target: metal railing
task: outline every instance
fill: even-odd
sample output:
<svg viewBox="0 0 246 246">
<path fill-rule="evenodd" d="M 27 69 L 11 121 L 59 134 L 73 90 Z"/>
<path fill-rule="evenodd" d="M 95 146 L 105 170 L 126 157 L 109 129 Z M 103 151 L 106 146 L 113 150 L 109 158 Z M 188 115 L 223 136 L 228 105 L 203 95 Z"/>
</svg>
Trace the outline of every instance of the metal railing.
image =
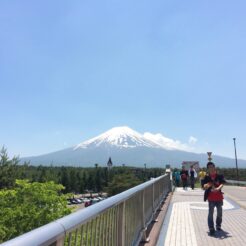
<svg viewBox="0 0 246 246">
<path fill-rule="evenodd" d="M 1 244 L 1 246 L 32 246 L 36 245 L 51 246 L 60 246 L 64 245 L 69 246 L 76 245 L 121 246 L 138 245 L 141 240 L 146 240 L 146 229 L 153 219 L 157 210 L 171 189 L 170 175 L 168 174 L 153 179 L 105 200 L 84 209 L 80 210 L 62 218 Z"/>
<path fill-rule="evenodd" d="M 233 185 L 242 185 L 246 186 L 246 181 L 242 181 L 232 180 L 226 180 L 226 183 Z"/>
</svg>

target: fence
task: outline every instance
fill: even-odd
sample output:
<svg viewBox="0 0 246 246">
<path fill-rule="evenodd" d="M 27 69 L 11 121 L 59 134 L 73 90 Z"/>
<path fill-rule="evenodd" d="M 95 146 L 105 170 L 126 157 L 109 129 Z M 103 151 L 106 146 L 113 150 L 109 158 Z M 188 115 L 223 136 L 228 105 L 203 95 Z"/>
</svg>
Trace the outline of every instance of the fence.
<svg viewBox="0 0 246 246">
<path fill-rule="evenodd" d="M 140 241 L 146 239 L 146 229 L 153 219 L 157 210 L 171 189 L 170 175 L 168 174 L 153 179 L 105 200 L 84 209 L 78 211 L 34 230 L 20 236 L 4 243 L 0 246 L 32 246 L 36 245 L 51 246 L 56 246 L 89 245 L 96 246 L 123 246 L 138 245 Z"/>
<path fill-rule="evenodd" d="M 242 181 L 232 180 L 226 180 L 226 183 L 233 185 L 241 185 L 246 186 L 246 181 Z"/>
</svg>

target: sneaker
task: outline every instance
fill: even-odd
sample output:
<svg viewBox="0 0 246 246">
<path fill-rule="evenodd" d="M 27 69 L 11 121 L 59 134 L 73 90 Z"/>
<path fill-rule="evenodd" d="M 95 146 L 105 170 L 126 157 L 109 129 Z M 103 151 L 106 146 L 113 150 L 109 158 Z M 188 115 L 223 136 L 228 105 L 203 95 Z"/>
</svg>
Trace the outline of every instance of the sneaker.
<svg viewBox="0 0 246 246">
<path fill-rule="evenodd" d="M 209 235 L 212 236 L 215 234 L 215 229 L 210 229 L 209 231 Z"/>
<path fill-rule="evenodd" d="M 217 232 L 218 231 L 221 231 L 222 230 L 221 227 L 216 227 Z"/>
</svg>

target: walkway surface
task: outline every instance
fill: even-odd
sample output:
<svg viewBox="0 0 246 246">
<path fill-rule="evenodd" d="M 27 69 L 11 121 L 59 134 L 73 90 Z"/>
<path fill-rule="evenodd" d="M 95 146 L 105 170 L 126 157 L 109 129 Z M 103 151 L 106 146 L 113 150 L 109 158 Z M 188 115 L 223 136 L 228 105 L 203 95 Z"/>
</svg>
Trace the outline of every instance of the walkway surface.
<svg viewBox="0 0 246 246">
<path fill-rule="evenodd" d="M 227 245 L 234 246 L 246 246 L 246 234 L 245 230 L 246 226 L 246 187 L 230 186 L 225 186 L 223 190 L 225 198 L 223 208 L 223 214 L 222 231 L 216 231 L 215 236 L 209 236 L 207 223 L 208 207 L 208 203 L 203 201 L 203 193 L 205 192 L 200 189 L 191 190 L 189 187 L 187 191 L 182 188 L 177 188 L 174 192 L 169 205 L 168 210 L 163 223 L 158 241 L 156 246 L 202 246 L 206 245 L 213 246 Z M 215 218 L 217 212 L 215 208 L 214 217 Z"/>
</svg>

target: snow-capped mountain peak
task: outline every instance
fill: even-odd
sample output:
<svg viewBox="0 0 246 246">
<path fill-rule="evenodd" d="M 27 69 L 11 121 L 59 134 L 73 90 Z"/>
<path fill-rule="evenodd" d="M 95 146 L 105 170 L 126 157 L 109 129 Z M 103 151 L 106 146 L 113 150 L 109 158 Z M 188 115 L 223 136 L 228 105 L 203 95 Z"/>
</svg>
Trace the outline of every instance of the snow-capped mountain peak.
<svg viewBox="0 0 246 246">
<path fill-rule="evenodd" d="M 146 138 L 141 134 L 137 132 L 126 126 L 121 126 L 123 127 L 115 127 L 96 137 L 88 140 L 77 145 L 74 149 L 82 148 L 97 147 L 102 146 L 109 145 L 120 148 L 133 148 L 142 146 L 156 148 L 160 148 L 160 145 Z"/>
<path fill-rule="evenodd" d="M 158 133 L 157 134 L 147 133 L 141 134 L 125 126 L 123 127 L 116 127 L 94 138 L 88 140 L 78 145 L 73 147 L 39 156 L 22 158 L 22 164 L 26 161 L 36 165 L 49 165 L 52 163 L 59 166 L 63 165 L 67 165 L 71 166 L 76 165 L 85 167 L 92 166 L 96 163 L 105 166 L 109 158 L 112 157 L 112 162 L 116 165 L 126 165 L 143 167 L 144 163 L 151 167 L 163 167 L 164 163 L 171 163 L 172 166 L 179 167 L 184 160 L 199 160 L 206 164 L 207 162 L 207 153 L 202 154 L 194 153 L 187 151 L 188 144 L 184 144 L 177 140 L 170 139 Z M 224 166 L 230 167 L 233 163 L 233 159 L 218 156 L 214 155 L 213 158 L 216 163 L 223 163 Z M 242 165 L 246 166 L 246 160 L 240 160 Z"/>
</svg>

